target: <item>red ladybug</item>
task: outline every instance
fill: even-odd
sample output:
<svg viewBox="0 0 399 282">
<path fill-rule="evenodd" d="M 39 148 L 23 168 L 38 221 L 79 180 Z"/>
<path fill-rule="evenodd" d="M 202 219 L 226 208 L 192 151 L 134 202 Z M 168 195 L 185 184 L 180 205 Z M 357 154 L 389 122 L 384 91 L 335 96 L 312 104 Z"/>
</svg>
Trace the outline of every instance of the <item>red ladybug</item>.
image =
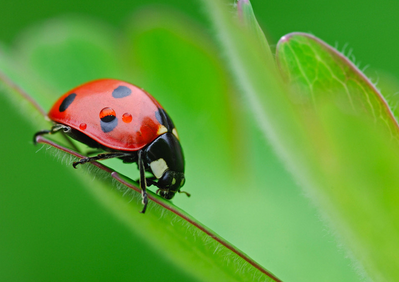
<svg viewBox="0 0 399 282">
<path fill-rule="evenodd" d="M 34 136 L 34 143 L 38 135 L 51 134 L 62 131 L 74 139 L 86 144 L 90 147 L 107 151 L 96 156 L 83 158 L 72 164 L 75 168 L 79 164 L 99 160 L 114 158 L 122 159 L 126 163 L 137 162 L 140 173 L 140 186 L 142 190 L 143 214 L 148 204 L 146 185 L 154 185 L 158 187 L 157 194 L 166 199 L 172 199 L 185 183 L 184 168 L 184 159 L 182 150 L 176 130 L 172 121 L 160 104 L 149 94 L 143 90 L 133 85 L 123 81 L 112 79 L 101 79 L 86 83 L 73 89 L 58 99 L 47 115 L 54 123 L 51 129 L 37 132 Z M 145 171 L 150 172 L 154 177 L 145 178 Z"/>
</svg>

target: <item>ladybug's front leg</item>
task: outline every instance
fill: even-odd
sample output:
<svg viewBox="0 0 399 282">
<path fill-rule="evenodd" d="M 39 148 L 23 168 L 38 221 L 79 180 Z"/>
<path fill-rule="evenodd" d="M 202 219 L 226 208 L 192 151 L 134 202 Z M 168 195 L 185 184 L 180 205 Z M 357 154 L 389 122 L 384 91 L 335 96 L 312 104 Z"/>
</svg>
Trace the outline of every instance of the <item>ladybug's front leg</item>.
<svg viewBox="0 0 399 282">
<path fill-rule="evenodd" d="M 66 133 L 70 132 L 71 130 L 72 129 L 68 126 L 61 124 L 54 124 L 50 130 L 42 130 L 34 134 L 33 142 L 36 146 L 37 142 L 37 140 L 36 142 L 37 137 L 42 135 L 51 134 L 55 133 L 61 130 L 62 130 Z"/>
<path fill-rule="evenodd" d="M 141 213 L 145 213 L 147 206 L 148 202 L 147 191 L 146 192 L 147 181 L 145 175 L 145 168 L 144 163 L 142 157 L 142 153 L 141 149 L 138 153 L 138 164 L 140 176 L 139 183 L 140 183 L 140 187 L 142 191 L 142 202 L 144 206 L 142 211 L 141 212 Z"/>
</svg>

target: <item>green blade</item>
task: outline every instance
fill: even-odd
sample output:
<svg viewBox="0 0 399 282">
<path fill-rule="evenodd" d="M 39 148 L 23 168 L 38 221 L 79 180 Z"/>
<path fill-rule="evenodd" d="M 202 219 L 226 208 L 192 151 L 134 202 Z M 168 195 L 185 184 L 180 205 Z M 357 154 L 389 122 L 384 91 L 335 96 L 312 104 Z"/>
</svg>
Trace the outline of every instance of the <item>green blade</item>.
<svg viewBox="0 0 399 282">
<path fill-rule="evenodd" d="M 295 90 L 295 98 L 307 119 L 309 141 L 314 144 L 314 156 L 319 166 L 319 176 L 324 184 L 310 191 L 311 196 L 332 221 L 332 225 L 351 251 L 373 279 L 380 281 L 396 281 L 399 277 L 398 265 L 399 260 L 395 251 L 398 247 L 399 226 L 397 222 L 399 211 L 396 204 L 399 199 L 397 170 L 399 166 L 397 161 L 398 151 L 398 125 L 384 98 L 369 81 L 349 60 L 320 40 L 310 35 L 294 33 L 286 36 L 279 42 L 277 58 L 283 72 Z"/>
</svg>

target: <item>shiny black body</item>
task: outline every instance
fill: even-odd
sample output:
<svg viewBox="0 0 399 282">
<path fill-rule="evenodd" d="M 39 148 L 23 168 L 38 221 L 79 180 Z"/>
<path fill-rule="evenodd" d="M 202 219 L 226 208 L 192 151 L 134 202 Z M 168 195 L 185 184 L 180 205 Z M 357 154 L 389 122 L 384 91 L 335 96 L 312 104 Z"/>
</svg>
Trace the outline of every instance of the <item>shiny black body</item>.
<svg viewBox="0 0 399 282">
<path fill-rule="evenodd" d="M 159 194 L 166 199 L 172 199 L 176 192 L 179 192 L 185 181 L 184 176 L 184 158 L 182 149 L 180 143 L 176 137 L 176 136 L 169 132 L 161 135 L 143 149 L 143 158 L 146 170 L 151 172 L 150 164 L 155 161 L 161 158 L 166 162 L 168 169 L 158 181 L 155 185 L 160 189 Z"/>
</svg>

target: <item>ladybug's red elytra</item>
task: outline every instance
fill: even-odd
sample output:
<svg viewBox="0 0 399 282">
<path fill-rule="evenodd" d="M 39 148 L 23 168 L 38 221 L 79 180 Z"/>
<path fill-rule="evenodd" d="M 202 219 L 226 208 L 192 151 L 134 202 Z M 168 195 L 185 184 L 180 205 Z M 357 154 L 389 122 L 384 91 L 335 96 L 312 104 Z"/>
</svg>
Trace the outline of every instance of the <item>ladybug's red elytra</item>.
<svg viewBox="0 0 399 282">
<path fill-rule="evenodd" d="M 140 173 L 139 183 L 142 191 L 143 213 L 145 212 L 148 202 L 146 189 L 147 185 L 155 185 L 160 196 L 166 199 L 172 199 L 176 192 L 185 192 L 179 190 L 185 183 L 184 169 L 185 165 L 183 153 L 177 132 L 172 121 L 161 105 L 148 93 L 134 85 L 123 81 L 112 79 L 100 79 L 83 84 L 71 90 L 58 99 L 47 115 L 54 123 L 51 129 L 37 132 L 34 136 L 34 144 L 38 135 L 51 134 L 61 131 L 73 138 L 91 147 L 107 151 L 96 156 L 83 158 L 72 164 L 75 168 L 79 164 L 99 160 L 114 158 L 122 159 L 126 163 L 137 163 Z M 145 178 L 145 171 L 152 173 L 152 177 Z"/>
</svg>

